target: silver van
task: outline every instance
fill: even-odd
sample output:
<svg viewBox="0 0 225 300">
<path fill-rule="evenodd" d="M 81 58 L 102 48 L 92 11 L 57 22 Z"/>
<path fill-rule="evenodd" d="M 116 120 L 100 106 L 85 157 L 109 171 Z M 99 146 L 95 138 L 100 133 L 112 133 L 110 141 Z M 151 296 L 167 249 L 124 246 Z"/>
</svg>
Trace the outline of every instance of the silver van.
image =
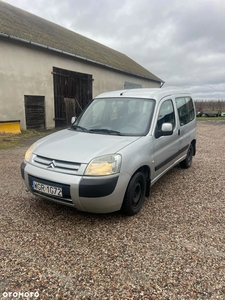
<svg viewBox="0 0 225 300">
<path fill-rule="evenodd" d="M 107 92 L 96 97 L 87 107 L 78 118 L 74 118 L 73 122 L 70 128 L 55 133 L 41 139 L 35 143 L 27 150 L 24 160 L 21 165 L 21 174 L 28 189 L 35 195 L 88 212 L 101 213 L 108 213 L 122 209 L 126 215 L 135 215 L 141 208 L 145 198 L 149 196 L 150 188 L 156 181 L 170 169 L 179 163 L 182 168 L 189 168 L 192 163 L 192 159 L 196 152 L 196 113 L 194 103 L 190 94 L 184 90 L 150 89 L 136 89 Z"/>
</svg>

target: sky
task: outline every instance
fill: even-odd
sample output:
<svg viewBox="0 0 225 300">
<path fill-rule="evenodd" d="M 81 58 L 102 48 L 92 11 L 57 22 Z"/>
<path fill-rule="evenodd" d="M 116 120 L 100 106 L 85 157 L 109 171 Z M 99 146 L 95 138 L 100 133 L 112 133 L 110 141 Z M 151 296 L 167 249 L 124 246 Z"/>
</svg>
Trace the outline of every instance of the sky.
<svg viewBox="0 0 225 300">
<path fill-rule="evenodd" d="M 164 81 L 164 87 L 170 87 L 183 88 L 191 92 L 195 99 L 225 99 L 225 0 L 219 0 L 123 0 L 32 0 L 3 0 L 6 2 L 71 30 L 125 54 Z"/>
</svg>

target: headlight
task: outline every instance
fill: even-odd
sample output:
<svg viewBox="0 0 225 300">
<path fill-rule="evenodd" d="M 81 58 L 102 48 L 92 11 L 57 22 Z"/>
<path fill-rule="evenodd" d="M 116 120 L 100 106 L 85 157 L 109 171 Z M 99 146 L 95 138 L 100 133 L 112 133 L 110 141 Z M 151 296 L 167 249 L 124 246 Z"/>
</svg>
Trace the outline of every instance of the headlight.
<svg viewBox="0 0 225 300">
<path fill-rule="evenodd" d="M 32 153 L 36 147 L 36 143 L 35 143 L 33 144 L 32 144 L 26 152 L 25 157 L 25 159 L 28 163 L 30 158 L 30 157 Z"/>
<path fill-rule="evenodd" d="M 113 155 L 108 155 L 96 158 L 91 161 L 87 167 L 86 172 L 85 170 L 85 175 L 96 176 L 110 175 L 113 174 L 118 173 L 120 172 L 121 162 L 121 155 L 117 154 L 116 155 L 112 154 Z"/>
</svg>

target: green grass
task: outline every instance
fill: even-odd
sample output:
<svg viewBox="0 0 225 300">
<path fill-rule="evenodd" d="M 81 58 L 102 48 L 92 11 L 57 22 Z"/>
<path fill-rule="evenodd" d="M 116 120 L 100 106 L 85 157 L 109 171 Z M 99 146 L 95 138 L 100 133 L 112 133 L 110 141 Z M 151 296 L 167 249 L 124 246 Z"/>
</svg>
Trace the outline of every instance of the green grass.
<svg viewBox="0 0 225 300">
<path fill-rule="evenodd" d="M 12 148 L 18 146 L 25 141 L 30 139 L 31 138 L 36 138 L 38 139 L 57 131 L 54 129 L 50 130 L 41 131 L 31 130 L 23 130 L 22 129 L 21 134 L 10 134 L 0 133 L 0 149 L 7 149 Z"/>
<path fill-rule="evenodd" d="M 197 120 L 200 121 L 207 121 L 208 120 L 213 121 L 224 120 L 225 122 L 225 117 L 197 117 Z"/>
</svg>

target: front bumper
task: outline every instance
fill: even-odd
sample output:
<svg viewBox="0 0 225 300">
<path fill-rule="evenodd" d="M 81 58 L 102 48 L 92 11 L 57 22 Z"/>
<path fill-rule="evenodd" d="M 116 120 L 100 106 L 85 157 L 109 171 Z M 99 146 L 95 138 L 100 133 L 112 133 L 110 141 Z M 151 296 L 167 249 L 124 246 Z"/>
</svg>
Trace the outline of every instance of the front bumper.
<svg viewBox="0 0 225 300">
<path fill-rule="evenodd" d="M 95 177 L 71 175 L 52 171 L 36 167 L 28 163 L 23 162 L 21 165 L 21 175 L 25 182 L 26 187 L 34 194 L 43 198 L 46 198 L 54 202 L 74 207 L 82 211 L 98 213 L 107 213 L 120 210 L 126 190 L 126 188 L 129 182 L 130 178 L 129 174 L 123 173 L 107 176 L 101 176 Z M 31 181 L 35 180 L 41 183 L 55 186 L 62 187 L 63 191 L 63 197 L 57 197 L 41 193 L 32 189 Z"/>
</svg>

